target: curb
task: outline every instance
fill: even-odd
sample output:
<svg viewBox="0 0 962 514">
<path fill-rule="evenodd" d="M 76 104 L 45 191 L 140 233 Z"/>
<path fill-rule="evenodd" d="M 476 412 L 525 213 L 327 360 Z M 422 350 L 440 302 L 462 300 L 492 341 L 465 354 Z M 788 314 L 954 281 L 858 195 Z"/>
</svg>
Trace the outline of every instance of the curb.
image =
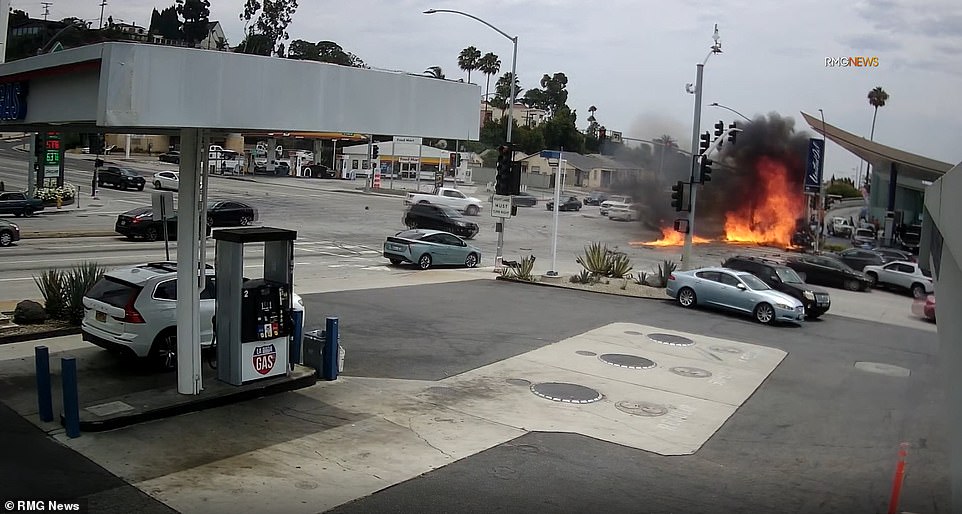
<svg viewBox="0 0 962 514">
<path fill-rule="evenodd" d="M 104 237 L 119 236 L 121 235 L 113 231 L 76 231 L 72 232 L 62 231 L 50 231 L 48 232 L 21 232 L 21 239 L 38 239 L 59 238 L 82 237 Z"/>
<path fill-rule="evenodd" d="M 625 297 L 645 300 L 664 301 L 672 301 L 671 297 L 659 298 L 655 298 L 647 296 L 638 296 L 613 292 L 576 288 L 567 286 L 563 283 L 554 283 L 535 281 L 527 281 L 498 275 L 495 279 L 511 282 L 534 285 L 538 286 L 556 288 L 560 288 L 568 290 L 579 291 L 597 294 L 602 294 L 612 296 Z"/>
<path fill-rule="evenodd" d="M 21 334 L 9 336 L 0 336 L 0 345 L 10 344 L 31 341 L 77 334 L 81 334 L 81 327 L 66 327 L 63 328 L 27 334 Z"/>
</svg>

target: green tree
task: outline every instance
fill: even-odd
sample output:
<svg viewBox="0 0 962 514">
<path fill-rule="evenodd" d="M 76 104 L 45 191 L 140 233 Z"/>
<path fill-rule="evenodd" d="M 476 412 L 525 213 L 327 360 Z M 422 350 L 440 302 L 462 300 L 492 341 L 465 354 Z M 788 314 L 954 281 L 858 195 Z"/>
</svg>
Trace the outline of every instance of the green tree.
<svg viewBox="0 0 962 514">
<path fill-rule="evenodd" d="M 889 95 L 881 86 L 878 86 L 869 91 L 867 97 L 869 101 L 870 105 L 874 107 L 873 119 L 871 128 L 870 141 L 874 141 L 874 133 L 876 122 L 878 109 L 886 105 Z M 871 163 L 868 163 L 866 174 L 866 184 L 870 184 L 871 168 Z"/>
<path fill-rule="evenodd" d="M 469 46 L 461 51 L 458 57 L 458 65 L 461 70 L 467 71 L 467 82 L 470 83 L 471 72 L 479 68 L 479 64 L 481 56 L 480 50 L 473 46 Z"/>
<path fill-rule="evenodd" d="M 487 100 L 490 92 L 490 77 L 500 72 L 501 62 L 498 56 L 491 52 L 489 52 L 482 56 L 477 67 L 486 77 L 485 99 Z"/>
<path fill-rule="evenodd" d="M 562 148 L 566 150 L 582 153 L 585 149 L 585 138 L 583 134 L 577 130 L 576 123 L 577 116 L 575 111 L 570 110 L 566 105 L 557 109 L 556 112 L 539 126 L 542 130 L 545 148 L 558 149 Z"/>
<path fill-rule="evenodd" d="M 489 103 L 494 106 L 504 110 L 507 106 L 510 97 L 511 81 L 511 73 L 509 72 L 501 76 L 496 83 L 495 89 L 496 93 Z M 516 76 L 514 80 L 516 91 L 516 95 L 521 97 L 523 90 L 520 86 L 520 81 Z"/>
<path fill-rule="evenodd" d="M 176 12 L 183 20 L 183 29 L 184 37 L 188 44 L 192 46 L 209 36 L 208 25 L 209 27 L 210 4 L 210 0 L 177 0 L 177 5 Z"/>
<path fill-rule="evenodd" d="M 241 20 L 248 24 L 248 36 L 238 49 L 243 53 L 254 53 L 264 55 L 262 46 L 265 42 L 269 44 L 268 56 L 274 53 L 281 53 L 280 43 L 287 40 L 289 36 L 287 29 L 298 6 L 298 0 L 246 0 L 243 12 L 239 15 Z M 256 40 L 253 35 L 260 35 L 264 37 Z"/>
<path fill-rule="evenodd" d="M 440 66 L 431 66 L 424 71 L 424 74 L 429 76 L 433 78 L 441 79 L 445 79 L 445 74 Z"/>
<path fill-rule="evenodd" d="M 16 27 L 16 26 L 26 22 L 30 19 L 28 13 L 22 10 L 16 9 L 11 9 L 8 19 L 8 23 L 10 28 Z"/>
<path fill-rule="evenodd" d="M 565 107 L 567 102 L 568 94 L 566 87 L 568 80 L 564 73 L 558 72 L 551 76 L 545 74 L 540 81 L 541 88 L 528 90 L 524 97 L 526 106 L 544 109 L 551 117 L 556 112 Z"/>
<path fill-rule="evenodd" d="M 152 14 L 149 33 L 159 35 L 165 39 L 180 40 L 184 39 L 184 35 L 182 29 L 182 24 L 178 14 L 176 6 L 170 6 L 158 12 L 155 8 Z"/>
<path fill-rule="evenodd" d="M 267 56 L 269 56 L 273 53 L 274 47 L 267 34 L 260 34 L 249 32 L 242 42 L 234 50 L 235 53 L 240 53 Z"/>
<path fill-rule="evenodd" d="M 839 195 L 845 198 L 856 198 L 861 196 L 861 194 L 850 181 L 840 180 L 832 182 L 826 189 L 826 195 Z"/>
<path fill-rule="evenodd" d="M 330 41 L 322 41 L 315 44 L 302 40 L 296 40 L 291 42 L 287 50 L 287 57 L 293 59 L 323 62 L 345 66 L 360 67 L 366 66 L 363 61 L 353 54 L 345 51 L 340 45 Z"/>
</svg>

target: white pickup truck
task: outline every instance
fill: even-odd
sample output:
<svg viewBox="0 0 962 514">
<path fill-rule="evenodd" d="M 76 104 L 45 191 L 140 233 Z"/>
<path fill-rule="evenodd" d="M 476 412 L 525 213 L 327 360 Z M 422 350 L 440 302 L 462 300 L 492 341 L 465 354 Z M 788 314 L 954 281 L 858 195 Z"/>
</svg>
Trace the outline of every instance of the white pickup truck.
<svg viewBox="0 0 962 514">
<path fill-rule="evenodd" d="M 414 204 L 425 203 L 450 207 L 469 215 L 478 215 L 482 209 L 482 201 L 477 198 L 467 196 L 457 189 L 443 187 L 438 189 L 433 193 L 408 193 L 404 201 L 404 206 L 409 206 Z"/>
</svg>

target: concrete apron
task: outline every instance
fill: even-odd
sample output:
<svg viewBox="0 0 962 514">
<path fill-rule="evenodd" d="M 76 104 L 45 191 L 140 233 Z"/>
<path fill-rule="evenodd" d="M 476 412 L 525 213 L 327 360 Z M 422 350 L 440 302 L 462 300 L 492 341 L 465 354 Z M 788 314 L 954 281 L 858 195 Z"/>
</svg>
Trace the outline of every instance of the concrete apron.
<svg viewBox="0 0 962 514">
<path fill-rule="evenodd" d="M 664 455 L 692 455 L 744 403 L 787 354 L 782 351 L 745 343 L 627 323 L 614 323 L 521 355 L 436 382 L 346 377 L 302 390 L 108 432 L 88 434 L 73 440 L 54 430 L 56 438 L 180 512 L 318 512 L 367 495 L 533 431 L 571 432 Z M 583 404 L 550 400 L 532 393 L 549 382 L 572 384 L 595 390 L 598 400 Z M 647 337 L 660 332 L 689 339 L 690 346 L 668 345 Z M 567 399 L 563 386 L 547 395 Z M 350 374 L 350 350 L 344 368 Z"/>
</svg>

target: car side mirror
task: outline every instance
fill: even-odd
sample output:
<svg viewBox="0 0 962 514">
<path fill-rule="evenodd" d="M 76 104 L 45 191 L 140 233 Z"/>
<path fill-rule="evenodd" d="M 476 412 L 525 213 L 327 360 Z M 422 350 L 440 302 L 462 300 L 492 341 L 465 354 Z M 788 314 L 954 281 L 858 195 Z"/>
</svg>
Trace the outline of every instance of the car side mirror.
<svg viewBox="0 0 962 514">
<path fill-rule="evenodd" d="M 736 286 L 738 289 L 743 291 L 747 290 L 747 286 L 746 285 L 742 283 L 738 283 Z"/>
<path fill-rule="evenodd" d="M 771 280 L 774 282 L 781 282 L 780 278 L 776 275 L 774 274 L 770 276 L 770 280 Z"/>
</svg>

